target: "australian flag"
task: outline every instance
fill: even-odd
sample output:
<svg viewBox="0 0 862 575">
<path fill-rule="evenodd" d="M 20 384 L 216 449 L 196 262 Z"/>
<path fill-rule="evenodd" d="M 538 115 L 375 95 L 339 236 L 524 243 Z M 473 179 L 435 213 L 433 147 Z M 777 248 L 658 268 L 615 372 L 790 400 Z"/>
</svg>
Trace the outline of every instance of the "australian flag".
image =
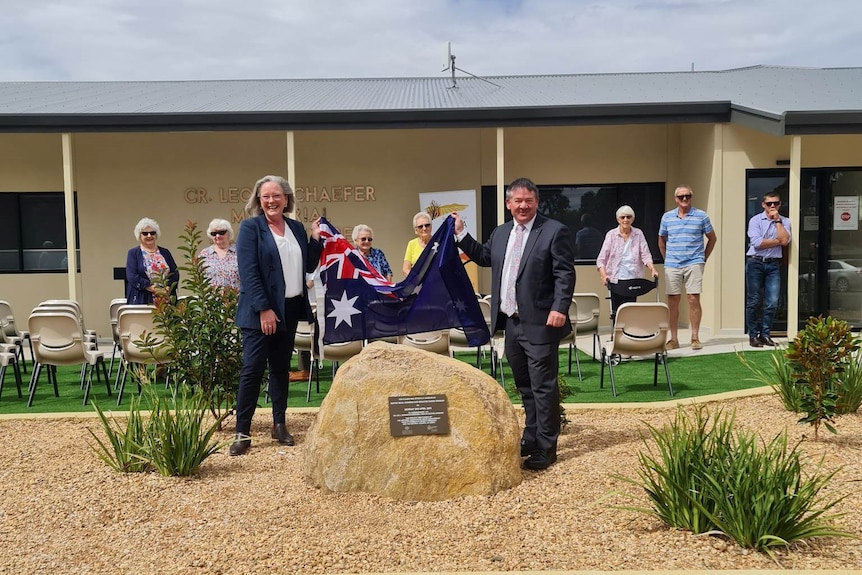
<svg viewBox="0 0 862 575">
<path fill-rule="evenodd" d="M 485 345 L 491 338 L 472 286 L 460 259 L 454 239 L 454 218 L 450 215 L 435 233 L 405 280 L 397 284 L 389 283 L 324 217 L 318 222 L 324 244 L 320 266 L 321 279 L 325 286 L 324 314 L 317 313 L 325 344 L 387 337 L 461 327 L 471 346 Z"/>
</svg>

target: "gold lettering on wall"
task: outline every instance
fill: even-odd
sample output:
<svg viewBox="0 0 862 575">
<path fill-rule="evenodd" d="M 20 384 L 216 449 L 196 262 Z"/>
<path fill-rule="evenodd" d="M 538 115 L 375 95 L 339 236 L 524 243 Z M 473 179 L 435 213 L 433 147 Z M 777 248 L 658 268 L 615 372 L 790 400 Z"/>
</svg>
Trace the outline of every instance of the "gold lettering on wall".
<svg viewBox="0 0 862 575">
<path fill-rule="evenodd" d="M 369 202 L 376 202 L 375 187 L 368 185 L 332 185 L 330 186 L 315 186 L 295 187 L 294 194 L 298 204 L 294 213 L 298 221 L 308 223 L 319 217 L 326 217 L 326 208 L 307 204 L 320 203 Z M 224 204 L 242 204 L 243 206 L 231 209 L 230 220 L 233 224 L 240 222 L 244 219 L 244 206 L 251 196 L 253 192 L 252 188 L 245 186 L 227 186 L 218 188 L 218 192 L 211 197 L 209 191 L 203 187 L 188 187 L 183 192 L 183 199 L 188 204 L 208 204 L 215 199 Z"/>
</svg>

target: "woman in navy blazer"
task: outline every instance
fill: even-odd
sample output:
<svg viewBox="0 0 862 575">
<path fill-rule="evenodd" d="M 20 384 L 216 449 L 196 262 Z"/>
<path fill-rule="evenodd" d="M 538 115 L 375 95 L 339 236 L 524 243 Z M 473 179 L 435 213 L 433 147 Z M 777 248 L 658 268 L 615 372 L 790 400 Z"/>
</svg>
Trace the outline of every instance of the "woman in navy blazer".
<svg viewBox="0 0 862 575">
<path fill-rule="evenodd" d="M 128 304 L 152 304 L 154 300 L 154 295 L 167 295 L 167 290 L 170 286 L 170 293 L 175 296 L 179 277 L 178 268 L 172 255 L 166 248 L 157 245 L 157 241 L 160 235 L 160 227 L 156 221 L 145 217 L 140 220 L 135 227 L 134 234 L 140 245 L 128 250 L 126 268 L 126 298 Z M 163 286 L 155 285 L 151 279 L 154 274 L 167 269 L 169 286 Z"/>
<path fill-rule="evenodd" d="M 298 320 L 312 321 L 312 312 L 307 298 L 305 276 L 317 267 L 322 249 L 317 219 L 312 224 L 311 240 L 307 237 L 304 227 L 299 222 L 286 218 L 283 214 L 294 210 L 295 200 L 291 186 L 283 177 L 266 176 L 257 181 L 245 209 L 249 219 L 242 221 L 237 243 L 237 254 L 241 286 L 235 323 L 243 332 L 243 360 L 237 397 L 236 438 L 229 451 L 232 456 L 244 454 L 250 447 L 250 429 L 260 390 L 260 384 L 264 370 L 269 364 L 269 394 L 272 401 L 272 438 L 285 445 L 294 445 L 294 439 L 286 428 L 285 415 L 287 404 L 288 374 Z"/>
</svg>

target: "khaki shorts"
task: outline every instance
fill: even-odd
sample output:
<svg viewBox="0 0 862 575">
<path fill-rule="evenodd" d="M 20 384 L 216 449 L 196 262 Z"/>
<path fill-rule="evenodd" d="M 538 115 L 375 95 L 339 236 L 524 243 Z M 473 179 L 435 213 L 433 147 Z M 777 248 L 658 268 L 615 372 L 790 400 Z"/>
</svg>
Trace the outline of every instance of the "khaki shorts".
<svg viewBox="0 0 862 575">
<path fill-rule="evenodd" d="M 666 281 L 665 293 L 668 295 L 680 295 L 684 284 L 686 294 L 691 295 L 700 294 L 702 290 L 704 264 L 696 264 L 681 268 L 664 268 Z"/>
</svg>

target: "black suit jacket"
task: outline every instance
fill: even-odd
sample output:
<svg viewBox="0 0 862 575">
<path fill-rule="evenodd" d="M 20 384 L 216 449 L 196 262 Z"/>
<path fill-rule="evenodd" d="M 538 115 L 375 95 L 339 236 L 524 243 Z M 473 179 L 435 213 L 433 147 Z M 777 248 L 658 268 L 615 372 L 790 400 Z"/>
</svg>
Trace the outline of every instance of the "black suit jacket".
<svg viewBox="0 0 862 575">
<path fill-rule="evenodd" d="M 281 262 L 277 247 L 268 226 L 265 216 L 261 215 L 256 217 L 244 220 L 241 224 L 237 242 L 237 257 L 241 284 L 235 322 L 239 328 L 260 329 L 260 312 L 271 308 L 278 316 L 277 330 L 286 330 L 284 314 L 285 284 Z M 292 219 L 285 218 L 286 230 L 292 232 L 301 249 L 304 262 L 304 273 L 310 273 L 317 267 L 322 249 L 321 243 L 308 237 L 302 224 Z M 312 316 L 311 307 L 307 304 L 305 314 L 300 320 L 310 320 Z M 304 299 L 307 303 L 307 293 L 304 275 L 302 281 Z"/>
<path fill-rule="evenodd" d="M 571 237 L 568 227 L 555 220 L 537 214 L 523 251 L 516 282 L 516 295 L 519 317 L 526 335 L 535 343 L 549 343 L 560 340 L 572 331 L 572 327 L 568 317 L 568 312 L 574 290 L 575 277 L 574 260 Z M 495 228 L 488 242 L 481 244 L 468 234 L 459 242 L 459 247 L 478 265 L 492 268 L 492 332 L 502 328 L 500 314 L 502 272 L 508 239 L 514 225 L 514 220 Z M 545 325 L 550 311 L 558 311 L 568 318 L 562 327 L 556 328 Z"/>
</svg>

